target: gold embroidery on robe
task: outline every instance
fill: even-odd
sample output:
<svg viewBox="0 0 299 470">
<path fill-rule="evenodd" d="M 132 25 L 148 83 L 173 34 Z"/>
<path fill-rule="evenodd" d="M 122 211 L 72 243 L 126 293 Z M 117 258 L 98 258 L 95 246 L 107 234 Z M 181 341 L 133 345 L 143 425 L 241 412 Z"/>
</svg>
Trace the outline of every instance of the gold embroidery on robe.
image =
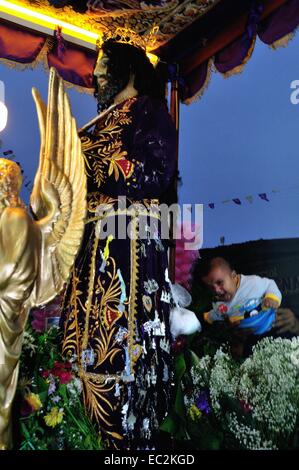
<svg viewBox="0 0 299 470">
<path fill-rule="evenodd" d="M 114 176 L 116 182 L 119 180 L 120 171 L 125 179 L 129 178 L 132 174 L 134 170 L 134 163 L 126 159 L 127 151 L 122 149 L 122 143 L 121 136 L 124 126 L 131 124 L 133 118 L 129 115 L 131 106 L 136 99 L 127 100 L 121 108 L 110 113 L 101 125 L 100 129 L 95 131 L 97 139 L 95 143 L 90 136 L 85 136 L 81 138 L 83 152 L 85 153 L 86 169 L 88 176 L 92 175 L 99 189 L 105 181 L 106 177 Z"/>
</svg>

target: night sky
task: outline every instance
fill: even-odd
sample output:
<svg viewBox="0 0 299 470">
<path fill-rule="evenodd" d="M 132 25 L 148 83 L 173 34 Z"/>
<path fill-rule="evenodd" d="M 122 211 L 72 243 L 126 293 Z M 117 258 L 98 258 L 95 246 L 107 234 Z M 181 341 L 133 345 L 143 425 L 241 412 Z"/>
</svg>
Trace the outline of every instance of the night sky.
<svg viewBox="0 0 299 470">
<path fill-rule="evenodd" d="M 299 236 L 299 106 L 291 103 L 291 83 L 299 78 L 298 52 L 299 48 L 299 34 L 287 47 L 273 51 L 258 40 L 252 57 L 241 74 L 225 79 L 219 74 L 213 73 L 210 85 L 201 99 L 188 106 L 181 105 L 180 128 L 180 169 L 182 184 L 179 194 L 181 203 L 204 203 L 204 248 L 220 244 L 220 237 L 225 237 L 225 245 L 249 240 L 294 237 Z M 47 72 L 40 66 L 33 70 L 28 69 L 24 71 L 9 68 L 0 63 L 0 79 L 5 82 L 6 102 L 9 114 L 8 126 L 0 135 L 2 146 L 0 153 L 11 148 L 22 166 L 28 179 L 32 180 L 37 166 L 39 151 L 39 136 L 35 108 L 31 94 L 31 87 L 36 85 L 45 100 L 47 95 Z M 73 111 L 79 127 L 95 115 L 97 106 L 93 97 L 70 89 L 69 94 Z M 29 196 L 28 189 L 24 188 L 22 194 L 27 203 Z M 258 193 L 266 193 L 270 202 L 260 199 Z M 232 198 L 240 198 L 241 206 L 232 202 Z M 215 204 L 214 210 L 208 207 L 209 202 Z M 252 196 L 252 204 L 245 197 Z"/>
</svg>

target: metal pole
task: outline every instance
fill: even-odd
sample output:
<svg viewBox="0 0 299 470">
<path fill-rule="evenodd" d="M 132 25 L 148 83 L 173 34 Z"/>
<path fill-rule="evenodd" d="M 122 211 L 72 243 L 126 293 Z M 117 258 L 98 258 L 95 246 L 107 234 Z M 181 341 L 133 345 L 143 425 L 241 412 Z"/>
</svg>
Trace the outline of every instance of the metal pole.
<svg viewBox="0 0 299 470">
<path fill-rule="evenodd" d="M 176 64 L 176 68 L 175 77 L 172 79 L 171 84 L 170 109 L 170 113 L 174 122 L 176 130 L 176 157 L 175 155 L 176 162 L 175 169 L 176 173 L 174 174 L 178 175 L 178 168 L 179 146 L 179 108 L 180 104 L 179 97 L 179 88 L 178 84 L 179 68 L 178 64 Z M 172 283 L 176 282 L 175 281 L 175 266 L 176 244 L 173 231 L 176 226 L 177 220 L 176 222 L 175 217 L 171 212 L 170 217 L 170 239 L 169 262 L 169 276 Z M 177 177 L 175 177 L 174 182 L 174 189 L 176 195 L 177 193 Z"/>
</svg>

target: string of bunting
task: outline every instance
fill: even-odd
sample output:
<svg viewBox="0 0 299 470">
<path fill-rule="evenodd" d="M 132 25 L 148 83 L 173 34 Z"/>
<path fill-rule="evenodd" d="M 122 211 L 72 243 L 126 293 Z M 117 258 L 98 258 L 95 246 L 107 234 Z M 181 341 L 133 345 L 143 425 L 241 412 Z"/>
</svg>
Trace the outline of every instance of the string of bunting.
<svg viewBox="0 0 299 470">
<path fill-rule="evenodd" d="M 238 206 L 242 205 L 244 201 L 239 198 L 231 198 L 233 199 L 228 199 L 221 201 L 221 204 L 224 204 L 233 203 Z M 290 188 L 276 189 L 272 189 L 271 191 L 271 195 L 280 193 L 287 190 L 291 190 L 295 189 L 299 190 L 299 184 L 298 186 L 288 187 Z M 269 196 L 269 192 L 265 192 L 261 193 L 258 193 L 257 196 L 260 199 L 267 202 L 270 202 Z M 249 195 L 244 197 L 244 199 L 247 203 L 252 204 L 254 201 L 254 195 Z M 211 209 L 215 209 L 216 205 L 216 203 L 215 202 L 211 202 L 206 205 Z"/>
<path fill-rule="evenodd" d="M 22 168 L 23 182 L 26 190 L 31 194 L 33 187 L 33 183 L 31 179 L 26 175 Z M 13 150 L 8 149 L 10 150 L 0 151 L 0 157 L 15 160 L 20 166 L 20 163 L 16 161 L 16 157 Z M 228 199 L 221 201 L 221 204 L 233 203 L 238 206 L 242 205 L 243 201 L 239 198 L 231 198 L 233 199 Z M 290 190 L 295 189 L 299 190 L 299 185 L 291 187 L 280 189 L 271 189 L 271 195 L 280 193 L 286 190 Z M 267 192 L 257 194 L 258 198 L 266 202 L 270 202 L 269 196 Z M 254 201 L 254 195 L 248 195 L 243 198 L 248 202 L 246 203 L 252 204 Z M 218 203 L 211 202 L 206 205 L 211 209 L 214 209 Z M 0 150 L 2 147 L 2 142 L 0 139 Z"/>
</svg>

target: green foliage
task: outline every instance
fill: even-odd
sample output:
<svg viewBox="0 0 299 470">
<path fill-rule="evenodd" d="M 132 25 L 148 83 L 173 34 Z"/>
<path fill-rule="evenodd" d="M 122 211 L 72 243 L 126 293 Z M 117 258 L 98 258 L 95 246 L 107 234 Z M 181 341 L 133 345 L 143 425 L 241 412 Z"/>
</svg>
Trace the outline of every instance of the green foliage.
<svg viewBox="0 0 299 470">
<path fill-rule="evenodd" d="M 56 449 L 83 450 L 99 450 L 103 448 L 100 437 L 87 416 L 81 399 L 82 389 L 82 384 L 78 375 L 75 362 L 66 361 L 59 352 L 59 345 L 61 341 L 60 331 L 55 326 L 41 334 L 28 327 L 25 333 L 23 350 L 22 352 L 15 413 L 19 424 L 14 441 L 16 449 L 25 450 L 52 450 Z"/>
</svg>

